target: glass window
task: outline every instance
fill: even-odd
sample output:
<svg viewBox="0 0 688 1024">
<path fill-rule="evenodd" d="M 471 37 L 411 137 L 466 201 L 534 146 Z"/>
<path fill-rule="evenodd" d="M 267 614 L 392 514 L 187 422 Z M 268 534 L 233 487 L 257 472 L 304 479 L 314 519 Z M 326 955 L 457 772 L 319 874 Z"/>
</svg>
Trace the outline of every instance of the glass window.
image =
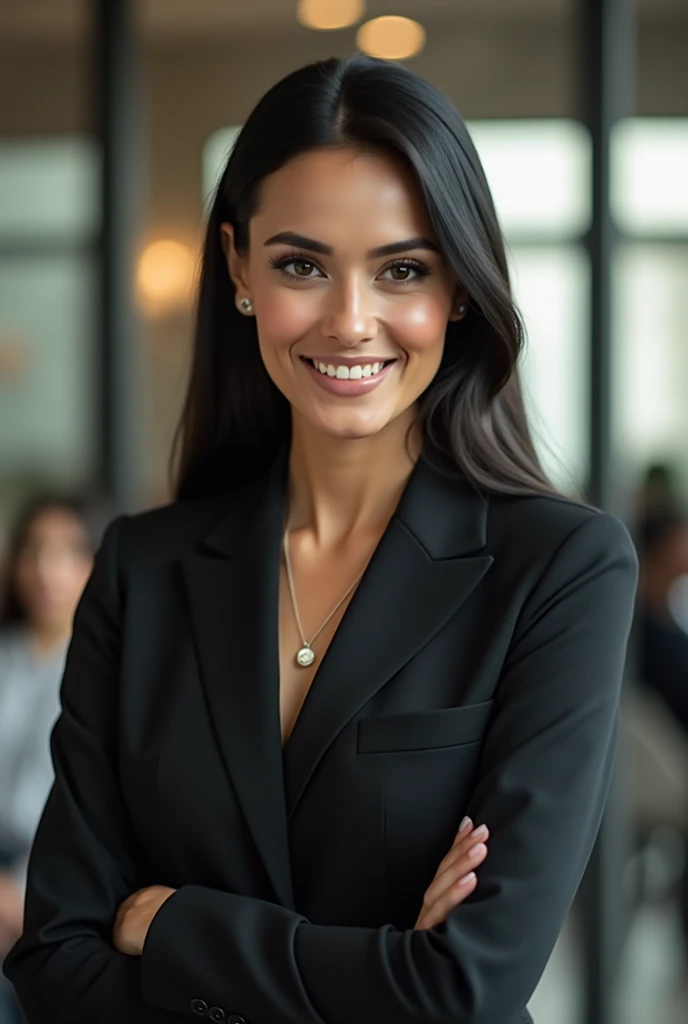
<svg viewBox="0 0 688 1024">
<path fill-rule="evenodd" d="M 71 242 L 89 237 L 95 229 L 97 222 L 97 158 L 94 146 L 84 138 L 58 138 L 0 142 L 0 244 L 8 239 L 44 241 L 60 239 Z"/>
<path fill-rule="evenodd" d="M 614 295 L 615 313 L 614 321 L 613 414 L 614 437 L 625 479 L 636 480 L 648 462 L 668 460 L 674 465 L 688 493 L 688 323 L 685 312 L 688 289 L 688 243 L 673 246 L 647 243 L 629 244 L 620 251 L 615 269 Z"/>
<path fill-rule="evenodd" d="M 93 376 L 93 348 L 91 336 L 93 282 L 88 257 L 76 255 L 36 256 L 21 259 L 0 257 L 0 465 L 2 477 L 24 477 L 56 483 L 79 483 L 88 477 L 93 464 L 90 408 Z"/>
<path fill-rule="evenodd" d="M 590 194 L 587 186 L 590 172 L 590 149 L 588 133 L 580 124 L 572 121 L 544 119 L 540 121 L 469 121 L 468 126 L 485 171 L 502 227 L 508 237 L 523 235 L 544 237 L 579 235 L 588 228 L 591 213 Z"/>
<path fill-rule="evenodd" d="M 659 233 L 671 235 L 688 235 L 688 119 L 672 118 L 630 119 L 617 125 L 612 140 L 612 198 L 616 218 L 621 228 L 632 233 Z"/>
<path fill-rule="evenodd" d="M 571 493 L 584 489 L 588 467 L 587 413 L 589 400 L 589 356 L 586 341 L 589 316 L 589 285 L 587 256 L 581 247 L 570 245 L 513 248 L 511 253 L 513 291 L 526 325 L 527 341 L 521 372 L 529 418 L 538 452 L 548 473 L 560 488 Z"/>
<path fill-rule="evenodd" d="M 37 139 L 0 142 L 0 505 L 20 501 L 33 489 L 47 484 L 79 487 L 88 483 L 94 468 L 94 432 L 92 428 L 94 291 L 93 262 L 89 247 L 97 222 L 97 164 L 93 145 L 83 138 L 63 137 L 49 140 Z"/>
</svg>

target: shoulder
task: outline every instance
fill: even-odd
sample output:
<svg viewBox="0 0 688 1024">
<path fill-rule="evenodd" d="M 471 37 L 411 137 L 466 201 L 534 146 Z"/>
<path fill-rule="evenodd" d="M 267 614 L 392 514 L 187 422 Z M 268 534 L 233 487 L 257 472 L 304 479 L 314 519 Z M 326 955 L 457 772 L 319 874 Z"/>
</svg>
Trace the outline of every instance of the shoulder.
<svg viewBox="0 0 688 1024">
<path fill-rule="evenodd" d="M 194 549 L 200 540 L 231 507 L 232 499 L 225 497 L 179 501 L 133 515 L 119 517 L 112 526 L 119 535 L 118 540 L 123 555 L 130 559 L 158 554 L 163 555 L 174 553 L 180 555 Z"/>
<path fill-rule="evenodd" d="M 614 551 L 627 556 L 631 562 L 637 561 L 635 548 L 628 529 L 620 518 L 572 499 L 546 495 L 491 495 L 489 499 L 488 530 L 488 542 L 496 547 L 519 545 L 537 561 L 554 559 L 563 549 L 574 548 L 580 556 L 581 552 Z"/>
<path fill-rule="evenodd" d="M 91 590 L 99 582 L 109 591 L 117 593 L 127 588 L 127 581 L 144 577 L 152 579 L 178 561 L 200 549 L 202 539 L 226 513 L 232 502 L 225 497 L 172 502 L 168 505 L 129 515 L 117 516 L 107 528 L 96 556 Z"/>
<path fill-rule="evenodd" d="M 610 623 L 615 616 L 621 616 L 626 627 L 632 613 L 638 576 L 638 557 L 627 527 L 618 517 L 575 501 L 544 496 L 490 497 L 488 545 L 498 571 L 498 586 L 502 591 L 519 593 L 522 627 L 538 621 L 543 611 L 559 608 L 560 627 L 567 616 L 581 622 L 589 615 L 598 616 L 602 611 Z"/>
</svg>

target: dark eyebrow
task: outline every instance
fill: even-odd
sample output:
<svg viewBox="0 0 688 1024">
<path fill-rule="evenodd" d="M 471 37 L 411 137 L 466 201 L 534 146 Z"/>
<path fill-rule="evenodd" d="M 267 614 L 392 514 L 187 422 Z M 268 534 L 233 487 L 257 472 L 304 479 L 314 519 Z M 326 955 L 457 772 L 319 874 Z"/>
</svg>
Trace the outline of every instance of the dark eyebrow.
<svg viewBox="0 0 688 1024">
<path fill-rule="evenodd" d="M 378 258 L 405 252 L 411 250 L 422 249 L 437 252 L 438 248 L 436 244 L 424 237 L 416 237 L 375 248 L 367 252 L 367 258 Z M 283 244 L 291 245 L 298 248 L 306 249 L 319 254 L 330 256 L 333 252 L 332 247 L 313 239 L 288 231 L 273 236 L 265 242 L 264 246 Z"/>
</svg>

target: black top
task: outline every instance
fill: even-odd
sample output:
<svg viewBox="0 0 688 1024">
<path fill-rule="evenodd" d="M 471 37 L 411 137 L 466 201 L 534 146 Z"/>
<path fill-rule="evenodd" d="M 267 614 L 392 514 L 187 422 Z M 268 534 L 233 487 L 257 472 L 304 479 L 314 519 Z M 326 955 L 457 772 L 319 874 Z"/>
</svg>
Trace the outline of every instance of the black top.
<svg viewBox="0 0 688 1024">
<path fill-rule="evenodd" d="M 284 752 L 280 736 L 277 608 L 284 492 L 283 466 L 231 498 L 177 504 L 112 524 L 77 614 L 62 692 L 63 713 L 52 740 L 57 780 L 36 839 L 30 870 L 25 934 L 5 963 L 30 1023 L 88 1021 L 110 1024 L 173 1024 L 180 1016 L 239 1017 L 252 1024 L 401 1024 L 449 1020 L 463 1024 L 510 1024 L 532 1020 L 525 1007 L 544 969 L 583 873 L 600 823 L 615 751 L 621 681 L 638 565 L 628 532 L 618 520 L 568 501 L 545 497 L 485 497 L 440 475 L 421 459 L 318 671 Z M 474 893 L 434 930 L 412 930 L 423 896 L 465 813 L 490 827 L 489 851 Z M 110 942 L 115 910 L 132 891 L 155 882 L 178 889 L 153 920 L 141 959 L 120 955 Z"/>
</svg>

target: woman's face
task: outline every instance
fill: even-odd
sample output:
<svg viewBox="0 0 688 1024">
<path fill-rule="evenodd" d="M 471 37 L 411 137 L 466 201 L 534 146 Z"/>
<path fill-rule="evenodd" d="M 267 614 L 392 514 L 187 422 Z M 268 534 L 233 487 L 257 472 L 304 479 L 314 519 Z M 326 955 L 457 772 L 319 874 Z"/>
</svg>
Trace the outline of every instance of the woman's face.
<svg viewBox="0 0 688 1024">
<path fill-rule="evenodd" d="M 30 624 L 34 627 L 66 632 L 70 629 L 74 613 L 92 566 L 92 557 L 85 529 L 74 515 L 67 510 L 57 508 L 43 510 L 31 520 L 15 562 L 14 577 L 16 592 Z"/>
<path fill-rule="evenodd" d="M 293 414 L 321 432 L 338 438 L 360 438 L 377 434 L 395 422 L 413 420 L 416 403 L 441 366 L 447 320 L 462 318 L 457 308 L 468 300 L 440 253 L 414 179 L 401 163 L 382 154 L 351 148 L 312 151 L 292 160 L 262 183 L 260 208 L 250 222 L 248 253 L 236 254 L 231 226 L 223 225 L 225 248 L 238 299 L 251 298 L 262 358 L 271 379 L 292 405 Z"/>
</svg>

